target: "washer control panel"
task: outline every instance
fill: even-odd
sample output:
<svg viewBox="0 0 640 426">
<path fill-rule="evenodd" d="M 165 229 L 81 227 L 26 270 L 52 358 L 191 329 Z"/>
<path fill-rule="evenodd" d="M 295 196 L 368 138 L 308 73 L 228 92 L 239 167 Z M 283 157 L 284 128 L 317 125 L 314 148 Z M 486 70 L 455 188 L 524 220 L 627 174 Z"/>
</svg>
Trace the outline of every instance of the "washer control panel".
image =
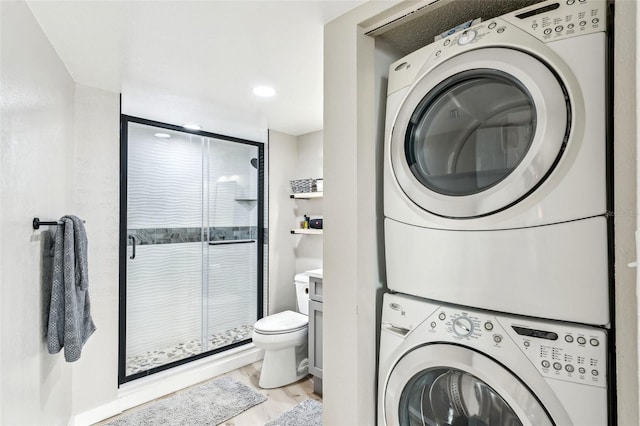
<svg viewBox="0 0 640 426">
<path fill-rule="evenodd" d="M 573 382 L 589 384 L 604 387 L 606 383 L 606 374 L 607 368 L 606 359 L 606 333 L 600 329 L 550 323 L 542 326 L 529 323 L 510 323 L 508 333 L 530 360 L 544 376 Z"/>
<path fill-rule="evenodd" d="M 468 310 L 446 306 L 442 306 L 423 323 L 431 333 L 438 334 L 445 333 L 451 341 L 481 349 L 489 347 L 501 354 L 512 349 L 514 344 L 529 360 L 534 367 L 545 377 L 606 388 L 607 358 L 607 341 L 606 332 L 599 328 L 542 320 L 524 320 L 505 315 L 491 315 L 473 310 Z"/>
<path fill-rule="evenodd" d="M 476 315 L 463 311 L 457 311 L 446 308 L 439 310 L 437 315 L 438 321 L 430 323 L 432 330 L 439 326 L 440 330 L 444 327 L 447 332 L 455 339 L 465 340 L 472 339 L 477 339 L 481 337 L 483 333 L 481 319 Z"/>
</svg>

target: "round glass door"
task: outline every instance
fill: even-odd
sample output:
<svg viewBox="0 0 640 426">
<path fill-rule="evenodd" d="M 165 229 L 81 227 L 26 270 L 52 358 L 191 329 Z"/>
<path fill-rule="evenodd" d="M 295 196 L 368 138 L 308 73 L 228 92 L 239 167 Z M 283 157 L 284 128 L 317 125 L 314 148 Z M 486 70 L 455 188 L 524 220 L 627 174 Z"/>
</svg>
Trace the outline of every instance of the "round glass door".
<svg viewBox="0 0 640 426">
<path fill-rule="evenodd" d="M 400 424 L 414 426 L 432 425 L 445 426 L 469 425 L 480 426 L 498 425 L 505 426 L 523 426 L 515 413 L 500 395 L 488 385 L 478 378 L 466 372 L 457 369 L 447 368 L 434 368 L 422 372 L 412 378 L 402 392 L 400 399 L 399 410 Z"/>
<path fill-rule="evenodd" d="M 568 140 L 572 124 L 569 92 L 552 71 L 540 60 L 524 52 L 507 48 L 486 48 L 466 52 L 445 61 L 420 77 L 408 91 L 399 109 L 392 128 L 390 151 L 392 169 L 398 183 L 409 199 L 421 208 L 436 215 L 456 219 L 465 219 L 486 216 L 506 209 L 532 194 L 551 174 L 561 157 Z"/>
<path fill-rule="evenodd" d="M 496 426 L 554 426 L 547 408 L 554 415 L 558 424 L 569 424 L 570 420 L 559 401 L 544 384 L 540 385 L 537 378 L 531 377 L 529 382 L 539 384 L 539 391 L 543 392 L 547 406 L 543 406 L 538 398 L 527 385 L 509 370 L 486 355 L 464 346 L 442 343 L 434 343 L 417 347 L 404 354 L 393 367 L 385 383 L 381 384 L 384 393 L 382 407 L 385 426 Z"/>
<path fill-rule="evenodd" d="M 466 71 L 451 77 L 437 86 L 423 98 L 415 110 L 406 132 L 405 149 L 407 162 L 412 173 L 420 183 L 431 190 L 444 195 L 459 196 L 469 195 L 483 191 L 506 178 L 520 163 L 530 148 L 536 128 L 536 111 L 534 103 L 526 88 L 517 80 L 508 74 L 495 70 L 483 69 Z"/>
</svg>

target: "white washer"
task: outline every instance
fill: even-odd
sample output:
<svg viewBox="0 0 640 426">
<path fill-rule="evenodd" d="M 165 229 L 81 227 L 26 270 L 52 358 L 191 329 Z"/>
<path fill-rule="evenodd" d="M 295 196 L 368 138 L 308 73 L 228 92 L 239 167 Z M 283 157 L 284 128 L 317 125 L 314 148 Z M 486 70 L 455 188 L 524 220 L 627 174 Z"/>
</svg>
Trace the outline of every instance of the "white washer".
<svg viewBox="0 0 640 426">
<path fill-rule="evenodd" d="M 397 294 L 385 294 L 383 303 L 378 386 L 378 425 L 454 425 L 549 426 L 553 425 L 600 426 L 608 424 L 607 359 L 606 355 L 607 337 L 605 331 L 599 328 L 495 314 L 451 305 L 445 305 Z"/>
<path fill-rule="evenodd" d="M 392 290 L 433 299 L 501 311 L 599 325 L 609 324 L 606 108 L 606 0 L 568 0 L 544 2 L 479 24 L 423 48 L 394 63 L 390 69 L 387 106 L 384 175 L 385 236 L 388 286 Z"/>
</svg>

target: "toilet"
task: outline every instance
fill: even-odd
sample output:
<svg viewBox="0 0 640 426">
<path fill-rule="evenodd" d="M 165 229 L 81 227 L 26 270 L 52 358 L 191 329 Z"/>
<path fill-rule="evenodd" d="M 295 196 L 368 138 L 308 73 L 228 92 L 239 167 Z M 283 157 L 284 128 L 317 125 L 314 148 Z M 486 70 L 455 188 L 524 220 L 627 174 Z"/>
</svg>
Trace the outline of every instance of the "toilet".
<svg viewBox="0 0 640 426">
<path fill-rule="evenodd" d="M 308 373 L 308 314 L 309 292 L 309 273 L 318 271 L 318 270 L 304 272 L 296 275 L 294 281 L 297 299 L 298 312 L 289 310 L 264 317 L 255 323 L 252 339 L 255 346 L 265 350 L 259 383 L 259 387 L 267 389 L 280 387 L 304 378 Z"/>
</svg>

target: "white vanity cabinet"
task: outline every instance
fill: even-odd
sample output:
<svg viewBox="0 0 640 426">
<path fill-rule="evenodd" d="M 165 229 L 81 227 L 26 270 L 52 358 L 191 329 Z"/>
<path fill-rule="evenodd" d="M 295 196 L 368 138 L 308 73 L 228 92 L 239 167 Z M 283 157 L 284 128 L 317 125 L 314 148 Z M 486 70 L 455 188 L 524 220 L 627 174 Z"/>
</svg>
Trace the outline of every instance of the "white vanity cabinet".
<svg viewBox="0 0 640 426">
<path fill-rule="evenodd" d="M 314 393 L 322 396 L 323 351 L 323 346 L 322 342 L 323 332 L 323 280 L 321 274 L 310 274 L 309 289 L 310 298 L 309 305 L 309 373 L 313 375 Z"/>
</svg>

